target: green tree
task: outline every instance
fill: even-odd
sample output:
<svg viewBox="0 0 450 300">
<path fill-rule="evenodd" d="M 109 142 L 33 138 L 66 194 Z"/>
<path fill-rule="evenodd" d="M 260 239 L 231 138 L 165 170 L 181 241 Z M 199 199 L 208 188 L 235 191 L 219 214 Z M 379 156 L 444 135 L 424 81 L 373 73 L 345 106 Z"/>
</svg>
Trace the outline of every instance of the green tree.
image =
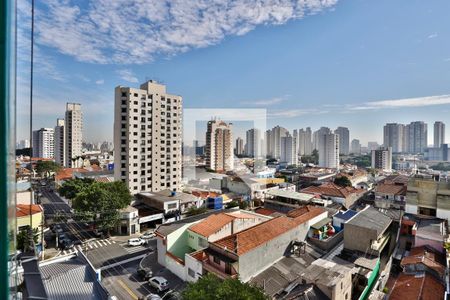
<svg viewBox="0 0 450 300">
<path fill-rule="evenodd" d="M 228 279 L 222 280 L 210 273 L 208 273 L 194 283 L 189 283 L 187 287 L 182 294 L 182 300 L 210 300 L 222 299 L 245 300 L 264 300 L 269 298 L 258 288 L 242 282 L 237 279 Z"/>
<path fill-rule="evenodd" d="M 33 246 L 34 245 L 30 245 L 30 233 L 28 229 L 24 229 L 19 231 L 16 237 L 17 245 L 16 243 L 17 250 L 25 251 Z M 38 229 L 36 228 L 31 231 L 33 235 L 33 240 L 35 244 L 38 242 Z"/>
<path fill-rule="evenodd" d="M 206 207 L 202 207 L 198 208 L 196 206 L 192 206 L 187 209 L 186 214 L 188 216 L 192 216 L 197 215 L 203 213 L 204 213 L 208 210 L 207 209 Z"/>
<path fill-rule="evenodd" d="M 350 180 L 345 176 L 339 176 L 334 179 L 334 183 L 339 186 L 344 187 L 348 187 L 352 186 L 352 184 Z"/>
<path fill-rule="evenodd" d="M 59 191 L 60 195 L 68 199 L 74 199 L 79 192 L 88 187 L 95 182 L 94 181 L 94 180 L 90 178 L 76 178 L 69 180 L 65 181 L 58 191 Z"/>
<path fill-rule="evenodd" d="M 120 219 L 119 209 L 125 208 L 130 204 L 132 196 L 131 195 L 123 182 L 102 183 L 98 182 L 93 182 L 78 192 L 73 200 L 73 207 L 76 211 L 77 215 L 82 216 L 86 219 L 94 221 L 96 228 L 109 231 L 112 228 L 116 226 Z"/>
<path fill-rule="evenodd" d="M 232 201 L 226 204 L 226 208 L 228 209 L 239 206 L 239 202 L 235 200 Z"/>
<path fill-rule="evenodd" d="M 36 172 L 42 177 L 48 177 L 51 172 L 57 172 L 60 168 L 60 166 L 56 163 L 52 161 L 41 161 L 41 160 L 37 162 L 36 167 Z"/>
</svg>

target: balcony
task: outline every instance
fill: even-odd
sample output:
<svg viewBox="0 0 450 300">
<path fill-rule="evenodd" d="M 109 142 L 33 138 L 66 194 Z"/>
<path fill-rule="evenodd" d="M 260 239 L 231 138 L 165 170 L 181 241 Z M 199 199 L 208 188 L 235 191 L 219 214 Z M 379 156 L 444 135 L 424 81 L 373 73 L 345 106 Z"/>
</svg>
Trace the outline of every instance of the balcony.
<svg viewBox="0 0 450 300">
<path fill-rule="evenodd" d="M 222 279 L 233 279 L 238 278 L 238 274 L 235 271 L 233 267 L 232 269 L 233 275 L 229 274 L 226 273 L 217 268 L 206 259 L 207 260 L 202 261 L 202 266 L 205 271 L 215 274 L 217 276 Z"/>
<path fill-rule="evenodd" d="M 382 250 L 389 240 L 390 235 L 389 234 L 388 232 L 381 237 L 379 239 L 372 242 L 371 249 L 375 251 L 381 252 Z"/>
</svg>

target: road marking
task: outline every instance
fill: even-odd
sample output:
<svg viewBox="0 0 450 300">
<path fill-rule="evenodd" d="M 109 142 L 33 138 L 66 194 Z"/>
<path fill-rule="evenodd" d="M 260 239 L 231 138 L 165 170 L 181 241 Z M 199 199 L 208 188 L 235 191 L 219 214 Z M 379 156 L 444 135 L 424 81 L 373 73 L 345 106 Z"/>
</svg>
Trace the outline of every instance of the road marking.
<svg viewBox="0 0 450 300">
<path fill-rule="evenodd" d="M 106 247 L 108 245 L 105 240 L 101 240 L 101 244 L 102 242 Z"/>
<path fill-rule="evenodd" d="M 117 242 L 113 240 L 112 239 L 112 243 L 115 244 Z"/>
<path fill-rule="evenodd" d="M 113 244 L 108 240 L 104 240 L 110 245 Z"/>
<path fill-rule="evenodd" d="M 88 243 L 89 248 L 91 249 L 95 248 L 90 244 L 92 243 Z"/>
<path fill-rule="evenodd" d="M 93 244 L 95 248 L 99 248 L 97 244 L 95 243 Z"/>
<path fill-rule="evenodd" d="M 117 282 L 121 285 L 124 290 L 128 292 L 129 296 L 130 295 L 132 299 L 137 300 L 138 300 L 138 296 L 124 283 L 121 279 L 117 279 Z"/>
</svg>

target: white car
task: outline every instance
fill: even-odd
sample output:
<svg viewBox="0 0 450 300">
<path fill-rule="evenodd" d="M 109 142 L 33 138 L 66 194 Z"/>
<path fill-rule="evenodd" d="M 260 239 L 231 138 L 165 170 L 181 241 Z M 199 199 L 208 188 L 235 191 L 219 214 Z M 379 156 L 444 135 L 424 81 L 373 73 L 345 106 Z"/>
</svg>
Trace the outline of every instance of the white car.
<svg viewBox="0 0 450 300">
<path fill-rule="evenodd" d="M 142 234 L 140 238 L 143 239 L 150 239 L 156 236 L 154 232 L 152 231 L 148 231 L 146 232 L 143 234 Z"/>
<path fill-rule="evenodd" d="M 169 289 L 169 284 L 167 280 L 163 277 L 159 276 L 157 276 L 150 278 L 148 282 L 150 283 L 149 284 L 160 292 L 161 292 L 165 291 Z"/>
<path fill-rule="evenodd" d="M 133 238 L 128 240 L 128 246 L 138 246 L 146 244 L 146 241 L 140 238 Z"/>
</svg>

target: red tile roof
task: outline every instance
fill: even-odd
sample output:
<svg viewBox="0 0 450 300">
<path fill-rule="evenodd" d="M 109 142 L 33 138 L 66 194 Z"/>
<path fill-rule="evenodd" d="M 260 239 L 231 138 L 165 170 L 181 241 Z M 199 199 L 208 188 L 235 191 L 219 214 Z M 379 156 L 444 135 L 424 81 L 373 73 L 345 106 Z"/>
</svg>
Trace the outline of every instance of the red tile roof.
<svg viewBox="0 0 450 300">
<path fill-rule="evenodd" d="M 259 208 L 254 211 L 257 213 L 263 215 L 269 216 L 277 211 L 274 210 L 265 208 Z"/>
<path fill-rule="evenodd" d="M 375 192 L 384 194 L 395 195 L 406 195 L 406 193 L 407 187 L 403 185 L 387 184 L 378 184 L 376 188 L 375 187 Z"/>
<path fill-rule="evenodd" d="M 30 205 L 24 204 L 17 204 L 16 207 L 16 217 L 18 218 L 28 216 L 30 215 Z M 32 205 L 31 206 L 31 214 L 33 215 L 39 213 L 43 211 L 42 207 L 39 205 L 34 204 Z"/>
<path fill-rule="evenodd" d="M 55 179 L 58 180 L 65 180 L 72 179 L 73 177 L 73 173 L 76 172 L 87 172 L 87 170 L 83 168 L 64 168 L 60 170 L 59 170 L 55 176 Z"/>
<path fill-rule="evenodd" d="M 402 272 L 397 279 L 394 285 L 391 293 L 389 297 L 390 300 L 406 300 L 404 299 L 413 300 L 415 299 L 420 300 L 435 300 L 444 299 L 444 295 L 445 289 L 443 284 L 442 284 L 436 279 L 432 275 L 425 274 L 422 276 L 412 275 L 408 275 Z"/>
<path fill-rule="evenodd" d="M 233 252 L 238 255 L 242 255 L 267 242 L 293 229 L 299 225 L 325 212 L 322 208 L 310 206 L 306 206 L 296 210 L 291 215 L 291 217 L 285 216 L 277 217 L 254 226 L 247 229 L 214 242 L 215 245 Z"/>
<path fill-rule="evenodd" d="M 436 253 L 428 251 L 425 247 L 418 247 L 411 250 L 410 256 L 404 257 L 401 261 L 401 266 L 411 265 L 422 264 L 431 269 L 437 272 L 441 276 L 445 276 L 445 266 L 437 261 Z"/>
<path fill-rule="evenodd" d="M 205 219 L 200 222 L 193 225 L 189 227 L 189 231 L 190 230 L 203 236 L 208 237 L 218 231 L 222 228 L 227 224 L 231 223 L 236 217 L 232 216 L 233 215 L 222 213 L 214 214 L 209 216 Z"/>
<path fill-rule="evenodd" d="M 329 183 L 325 183 L 320 186 L 311 186 L 300 190 L 300 192 L 312 194 L 317 194 L 334 197 L 347 198 L 350 194 L 357 193 L 364 193 L 365 191 L 361 189 L 357 189 L 352 187 L 342 187 L 330 182 Z"/>
</svg>

